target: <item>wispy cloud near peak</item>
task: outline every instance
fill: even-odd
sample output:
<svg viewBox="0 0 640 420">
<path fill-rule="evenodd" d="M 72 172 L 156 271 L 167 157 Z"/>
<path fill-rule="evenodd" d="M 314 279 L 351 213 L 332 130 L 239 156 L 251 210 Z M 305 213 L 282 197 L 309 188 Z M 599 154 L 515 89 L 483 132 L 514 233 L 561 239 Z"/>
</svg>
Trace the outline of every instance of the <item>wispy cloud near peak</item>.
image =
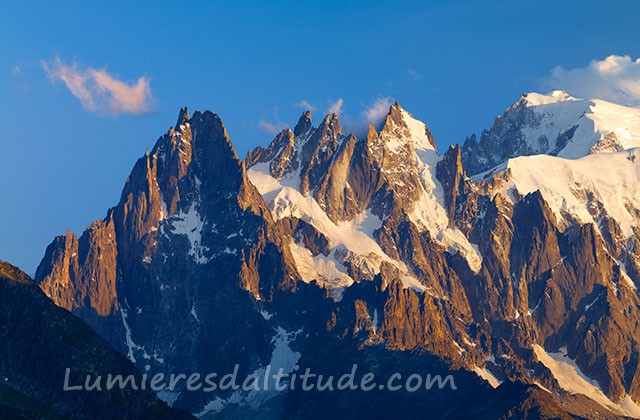
<svg viewBox="0 0 640 420">
<path fill-rule="evenodd" d="M 342 109 L 344 102 L 342 98 L 341 98 L 336 101 L 331 103 L 327 111 L 328 114 L 335 113 L 336 115 L 340 115 L 342 111 Z"/>
<path fill-rule="evenodd" d="M 379 98 L 369 107 L 363 111 L 363 115 L 367 123 L 372 123 L 377 126 L 384 118 L 388 113 L 391 106 L 393 102 L 393 99 L 389 97 L 382 97 L 384 98 Z"/>
<path fill-rule="evenodd" d="M 311 112 L 315 111 L 316 107 L 308 101 L 306 100 L 302 100 L 297 103 L 296 102 L 296 107 L 299 108 L 303 109 L 305 111 L 311 111 Z"/>
<path fill-rule="evenodd" d="M 258 123 L 259 128 L 268 133 L 273 135 L 277 134 L 284 129 L 285 125 L 279 122 L 273 122 L 262 120 Z"/>
<path fill-rule="evenodd" d="M 110 75 L 106 70 L 89 67 L 82 69 L 75 63 L 68 65 L 57 58 L 51 62 L 41 61 L 42 67 L 52 83 L 62 82 L 76 98 L 80 100 L 83 107 L 89 111 L 107 115 L 116 115 L 124 113 L 137 115 L 152 112 L 153 98 L 148 77 L 139 77 L 135 83 L 129 84 Z"/>
<path fill-rule="evenodd" d="M 415 81 L 419 81 L 422 79 L 422 75 L 417 71 L 414 69 L 410 68 L 406 71 L 407 77 L 411 80 Z"/>
<path fill-rule="evenodd" d="M 353 133 L 357 136 L 362 136 L 366 135 L 368 128 L 371 123 L 376 127 L 382 122 L 388 113 L 394 100 L 390 97 L 379 97 L 355 117 L 348 115 L 341 116 L 345 132 Z"/>
</svg>

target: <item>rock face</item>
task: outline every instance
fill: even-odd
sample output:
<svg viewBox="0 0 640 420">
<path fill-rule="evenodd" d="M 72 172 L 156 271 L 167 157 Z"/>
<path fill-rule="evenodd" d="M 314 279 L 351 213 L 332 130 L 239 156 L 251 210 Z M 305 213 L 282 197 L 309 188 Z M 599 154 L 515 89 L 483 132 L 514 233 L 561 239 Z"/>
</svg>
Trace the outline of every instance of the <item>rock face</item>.
<svg viewBox="0 0 640 420">
<path fill-rule="evenodd" d="M 139 367 L 150 365 L 154 372 L 230 372 L 237 363 L 242 378 L 270 367 L 288 372 L 309 367 L 324 373 L 348 371 L 352 363 L 367 366 L 382 376 L 398 370 L 408 376 L 419 366 L 428 366 L 436 373 L 452 372 L 462 387 L 453 395 L 332 394 L 295 392 L 189 392 L 183 385 L 162 395 L 168 402 L 202 416 L 270 415 L 275 418 L 303 418 L 355 413 L 366 403 L 370 412 L 415 415 L 433 406 L 433 417 L 464 415 L 492 418 L 526 416 L 564 418 L 567 412 L 585 417 L 638 415 L 633 401 L 640 401 L 638 351 L 640 347 L 637 249 L 638 207 L 633 200 L 635 190 L 608 188 L 605 180 L 588 181 L 576 167 L 597 160 L 625 160 L 616 175 L 626 187 L 638 184 L 635 152 L 599 153 L 608 143 L 583 139 L 581 127 L 541 140 L 522 127 L 550 127 L 538 108 L 559 103 L 573 109 L 586 103 L 553 95 L 548 99 L 530 95 L 513 107 L 480 142 L 451 147 L 440 157 L 429 129 L 396 102 L 378 128 L 372 125 L 364 139 L 343 133 L 337 115 L 329 114 L 315 127 L 308 111 L 303 114 L 294 130 L 285 129 L 266 147 L 258 147 L 239 160 L 222 122 L 214 113 L 181 111 L 177 122 L 134 167 L 117 205 L 78 238 L 69 233 L 52 241 L 35 275 L 40 288 L 56 303 L 82 318 Z M 555 156 L 554 168 L 571 165 L 561 183 L 549 183 L 524 158 L 508 161 L 512 156 L 545 153 L 562 155 L 588 144 L 591 155 L 572 162 Z M 571 365 L 576 377 L 566 379 L 562 363 Z M 488 176 L 472 178 L 466 176 L 496 167 Z M 572 201 L 558 202 L 570 185 Z"/>
<path fill-rule="evenodd" d="M 278 290 L 295 291 L 298 276 L 289 250 L 256 188 L 249 182 L 243 162 L 239 160 L 220 119 L 210 112 L 196 112 L 191 118 L 183 109 L 176 127 L 159 139 L 153 150 L 138 160 L 124 188 L 119 204 L 109 211 L 104 221 L 96 222 L 78 239 L 69 233 L 66 238 L 56 238 L 48 248 L 36 276 L 42 289 L 57 303 L 86 320 L 132 361 L 140 366 L 150 364 L 165 373 L 222 371 L 238 362 L 247 369 L 270 356 L 270 332 L 256 308 L 256 300 L 271 300 Z M 211 357 L 211 350 L 226 342 L 229 360 L 222 357 Z M 110 234 L 95 234 L 94 226 L 110 226 Z M 80 243 L 94 244 L 96 252 L 87 254 Z M 255 337 L 248 342 L 239 341 L 237 335 Z M 247 359 L 234 359 L 238 354 L 245 354 Z M 100 287 L 104 283 L 113 284 L 112 288 Z"/>
<path fill-rule="evenodd" d="M 149 390 L 115 389 L 108 391 L 63 391 L 65 368 L 71 369 L 69 385 L 76 386 L 84 381 L 84 375 L 91 375 L 92 379 L 109 374 L 134 375 L 139 384 L 142 376 L 125 357 L 114 350 L 86 324 L 51 302 L 26 274 L 7 263 L 0 261 L 0 372 L 0 415 L 4 418 L 67 418 L 71 419 L 172 418 L 192 418 L 187 414 L 172 410 Z"/>
<path fill-rule="evenodd" d="M 113 220 L 109 218 L 105 221 L 97 221 L 90 226 L 80 240 L 72 232 L 68 231 L 65 236 L 57 237 L 54 242 L 50 245 L 44 258 L 48 263 L 45 268 L 55 270 L 63 270 L 59 272 L 38 272 L 37 276 L 50 279 L 61 278 L 67 279 L 66 283 L 45 281 L 40 284 L 41 289 L 49 296 L 56 296 L 58 304 L 70 310 L 90 311 L 103 318 L 118 310 L 116 290 L 116 259 L 117 253 Z"/>
</svg>

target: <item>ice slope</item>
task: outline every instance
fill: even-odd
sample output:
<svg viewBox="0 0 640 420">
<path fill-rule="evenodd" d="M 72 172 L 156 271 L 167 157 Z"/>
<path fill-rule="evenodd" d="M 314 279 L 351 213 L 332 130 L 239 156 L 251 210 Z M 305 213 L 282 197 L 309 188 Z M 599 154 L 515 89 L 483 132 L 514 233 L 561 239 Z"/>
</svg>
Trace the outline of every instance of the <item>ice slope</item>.
<svg viewBox="0 0 640 420">
<path fill-rule="evenodd" d="M 382 225 L 380 219 L 368 212 L 364 212 L 350 221 L 337 224 L 330 220 L 328 216 L 313 197 L 302 195 L 295 186 L 298 173 L 293 173 L 280 180 L 273 178 L 269 172 L 269 163 L 261 163 L 251 167 L 248 171 L 249 178 L 264 198 L 275 219 L 279 220 L 288 217 L 297 217 L 312 225 L 329 239 L 332 252 L 326 257 L 321 254 L 315 257 L 305 248 L 298 244 L 292 243 L 291 250 L 297 266 L 301 275 L 305 281 L 317 280 L 328 288 L 332 288 L 350 285 L 354 281 L 346 273 L 344 266 L 335 257 L 336 251 L 345 250 L 368 257 L 374 273 L 378 272 L 381 261 L 387 261 L 398 265 L 399 263 L 389 258 L 382 250 L 372 236 L 373 231 Z"/>
<path fill-rule="evenodd" d="M 634 234 L 634 228 L 638 226 L 640 211 L 640 148 L 614 153 L 597 153 L 577 159 L 567 159 L 545 155 L 527 156 L 510 159 L 503 168 L 511 171 L 511 181 L 503 187 L 503 194 L 511 197 L 524 195 L 539 190 L 561 224 L 568 225 L 578 222 L 583 223 L 596 223 L 605 214 L 614 219 L 620 226 L 623 235 L 628 238 Z"/>
<path fill-rule="evenodd" d="M 575 159 L 597 151 L 617 151 L 640 146 L 640 109 L 628 107 L 596 99 L 587 100 L 575 98 L 563 91 L 555 91 L 549 94 L 529 93 L 523 96 L 520 102 L 537 116 L 524 124 L 521 129 L 528 144 L 535 153 L 548 154 L 552 152 L 556 146 L 554 142 L 560 134 L 576 127 L 571 140 L 557 152 L 557 156 Z M 605 138 L 611 133 L 615 134 L 616 144 L 612 144 Z"/>
<path fill-rule="evenodd" d="M 581 394 L 588 397 L 617 414 L 636 418 L 640 418 L 640 408 L 636 404 L 628 395 L 619 403 L 615 403 L 605 396 L 600 387 L 598 382 L 587 377 L 580 369 L 577 365 L 566 353 L 566 349 L 562 348 L 560 352 L 552 353 L 547 352 L 540 345 L 534 344 L 533 346 L 534 352 L 539 361 L 545 365 L 551 372 L 561 388 L 573 394 Z"/>
<path fill-rule="evenodd" d="M 443 246 L 452 254 L 459 253 L 466 259 L 471 269 L 476 273 L 480 270 L 482 263 L 482 256 L 477 247 L 470 242 L 459 229 L 450 227 L 448 215 L 445 208 L 442 186 L 435 176 L 436 166 L 441 159 L 433 149 L 416 149 L 416 166 L 419 173 L 423 191 L 419 199 L 409 213 L 410 220 L 418 226 L 428 230 L 432 237 Z"/>
</svg>

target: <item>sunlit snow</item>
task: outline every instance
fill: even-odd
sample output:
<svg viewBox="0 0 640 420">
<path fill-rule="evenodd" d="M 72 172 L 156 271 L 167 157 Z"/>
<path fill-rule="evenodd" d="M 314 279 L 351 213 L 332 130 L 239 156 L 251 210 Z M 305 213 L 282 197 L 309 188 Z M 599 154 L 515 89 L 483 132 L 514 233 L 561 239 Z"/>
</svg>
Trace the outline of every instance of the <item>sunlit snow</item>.
<svg viewBox="0 0 640 420">
<path fill-rule="evenodd" d="M 561 388 L 573 394 L 580 394 L 585 395 L 615 413 L 630 416 L 636 418 L 640 418 L 640 411 L 633 401 L 629 398 L 625 397 L 621 404 L 617 404 L 610 400 L 603 392 L 598 382 L 586 376 L 577 365 L 574 360 L 567 356 L 565 347 L 560 352 L 554 353 L 547 352 L 540 345 L 534 344 L 533 349 L 537 358 L 541 362 L 551 371 Z"/>
</svg>

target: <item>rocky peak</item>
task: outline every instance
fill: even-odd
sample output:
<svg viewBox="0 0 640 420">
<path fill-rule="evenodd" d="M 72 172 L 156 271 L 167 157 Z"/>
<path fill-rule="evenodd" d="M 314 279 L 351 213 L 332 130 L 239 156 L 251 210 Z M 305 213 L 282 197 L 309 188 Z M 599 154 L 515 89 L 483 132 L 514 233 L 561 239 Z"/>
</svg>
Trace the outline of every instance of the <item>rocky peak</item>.
<svg viewBox="0 0 640 420">
<path fill-rule="evenodd" d="M 380 127 L 379 134 L 387 149 L 393 152 L 397 152 L 408 144 L 416 150 L 431 150 L 436 151 L 435 141 L 429 128 L 423 123 L 415 119 L 412 114 L 403 109 L 397 101 L 390 107 L 390 109 Z"/>
<path fill-rule="evenodd" d="M 329 165 L 343 138 L 340 122 L 337 114 L 332 113 L 324 117 L 323 121 L 311 134 L 307 141 L 302 146 L 300 157 L 302 167 L 300 185 L 301 192 L 305 195 L 311 190 L 315 188 L 326 172 Z"/>
<path fill-rule="evenodd" d="M 460 194 L 464 194 L 465 181 L 466 175 L 462 166 L 461 149 L 459 145 L 454 146 L 450 146 L 440 162 L 436 166 L 436 175 L 442 186 L 444 193 L 444 198 L 448 213 L 450 226 L 454 226 L 454 222 L 456 218 L 457 199 Z"/>
<path fill-rule="evenodd" d="M 396 102 L 390 109 L 382 124 L 379 132 L 370 124 L 365 142 L 367 151 L 366 156 L 372 169 L 379 173 L 381 181 L 378 185 L 378 189 L 372 197 L 373 213 L 383 218 L 392 212 L 391 205 L 399 208 L 410 209 L 422 192 L 419 166 L 426 164 L 420 159 L 425 158 L 430 161 L 438 157 L 433 146 L 433 140 L 428 138 L 430 133 L 424 124 L 416 120 Z"/>
<path fill-rule="evenodd" d="M 25 273 L 16 267 L 4 261 L 0 260 L 0 278 L 7 281 L 12 282 L 25 284 L 29 285 L 33 285 L 32 279 Z"/>
<path fill-rule="evenodd" d="M 533 278 L 537 278 L 544 272 L 555 266 L 561 259 L 557 235 L 558 231 L 556 218 L 539 191 L 535 191 L 526 196 L 516 204 L 514 208 L 513 223 L 519 227 L 513 240 L 520 246 L 512 246 L 512 253 L 511 257 L 514 273 L 520 276 L 524 269 L 529 271 Z"/>
<path fill-rule="evenodd" d="M 223 217 L 229 219 L 227 229 L 241 229 L 235 220 L 246 211 L 259 219 L 259 223 L 272 223 L 271 216 L 262 198 L 248 178 L 244 164 L 238 157 L 220 117 L 209 111 L 196 111 L 190 119 L 185 107 L 180 112 L 178 129 L 172 128 L 158 140 L 151 153 L 147 153 L 136 162 L 124 186 L 119 204 L 109 211 L 106 218 L 91 225 L 79 239 L 70 232 L 65 236 L 56 238 L 48 248 L 36 275 L 41 288 L 59 305 L 71 310 L 90 308 L 100 315 L 105 316 L 118 310 L 116 284 L 119 270 L 126 271 L 139 266 L 141 261 L 150 261 L 162 246 L 163 238 L 176 237 L 174 243 L 181 243 L 184 236 L 190 248 L 186 253 L 200 265 L 210 258 L 208 242 L 216 243 L 217 239 L 208 237 L 205 232 L 212 229 L 216 230 L 215 221 Z"/>
<path fill-rule="evenodd" d="M 403 109 L 397 101 L 391 105 L 385 117 L 380 124 L 379 132 L 384 131 L 385 127 L 391 128 L 395 125 L 399 125 L 403 123 L 403 118 L 402 113 Z"/>
<path fill-rule="evenodd" d="M 189 121 L 195 138 L 194 145 L 197 151 L 202 152 L 198 156 L 201 161 L 199 162 L 201 166 L 209 166 L 217 160 L 219 161 L 224 160 L 238 161 L 238 157 L 235 149 L 231 141 L 225 126 L 219 116 L 208 110 L 204 112 L 196 111 L 193 116 Z M 203 161 L 209 161 L 210 163 L 206 163 Z"/>
<path fill-rule="evenodd" d="M 179 126 L 183 125 L 188 122 L 190 118 L 188 108 L 186 105 L 185 107 L 181 108 L 179 112 L 178 118 L 176 123 L 176 127 L 181 127 Z"/>
<path fill-rule="evenodd" d="M 44 256 L 36 271 L 36 277 L 40 288 L 60 306 L 70 311 L 78 311 L 106 316 L 117 311 L 118 307 L 116 292 L 116 274 L 115 270 L 117 253 L 116 244 L 116 234 L 110 211 L 106 219 L 93 222 L 79 239 L 70 230 L 63 236 L 58 236 L 47 248 Z"/>
<path fill-rule="evenodd" d="M 327 168 L 326 174 L 322 178 L 318 186 L 314 191 L 314 196 L 321 207 L 326 212 L 330 219 L 337 222 L 352 219 L 358 211 L 362 210 L 362 202 L 354 190 L 360 190 L 362 179 L 358 179 L 354 177 L 354 154 L 358 140 L 354 135 L 350 135 L 347 139 L 344 140 Z M 374 181 L 370 179 L 365 181 L 368 183 Z"/>
<path fill-rule="evenodd" d="M 323 137 L 337 138 L 343 134 L 338 115 L 335 113 L 327 114 L 318 128 L 321 132 Z"/>
<path fill-rule="evenodd" d="M 307 110 L 302 114 L 297 123 L 294 129 L 294 135 L 297 137 L 301 136 L 307 133 L 311 130 L 312 126 L 312 116 L 311 112 Z"/>
<path fill-rule="evenodd" d="M 278 180 L 288 173 L 298 168 L 299 163 L 296 157 L 296 146 L 295 141 L 297 137 L 290 129 L 286 128 L 277 135 L 272 141 L 268 147 L 264 148 L 260 146 L 248 151 L 244 162 L 247 168 L 249 168 L 259 163 L 269 163 L 269 172 L 271 176 Z"/>
</svg>

